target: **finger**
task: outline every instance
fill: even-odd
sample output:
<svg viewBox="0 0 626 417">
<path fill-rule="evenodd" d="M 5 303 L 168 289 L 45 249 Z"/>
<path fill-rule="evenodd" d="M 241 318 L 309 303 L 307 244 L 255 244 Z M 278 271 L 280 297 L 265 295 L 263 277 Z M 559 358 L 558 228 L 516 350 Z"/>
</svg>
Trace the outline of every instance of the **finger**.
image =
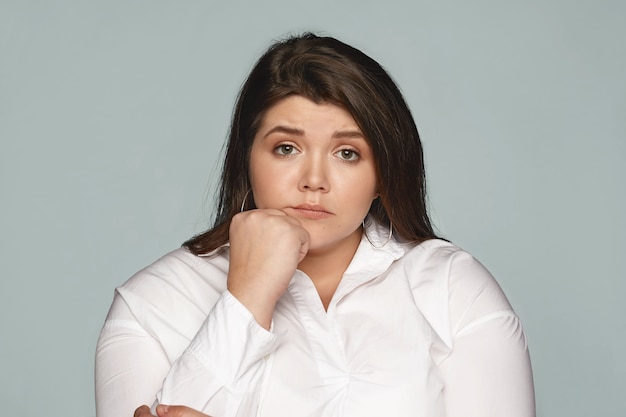
<svg viewBox="0 0 626 417">
<path fill-rule="evenodd" d="M 163 417 L 167 416 L 170 406 L 168 405 L 159 404 L 156 408 L 156 412 L 158 417 Z"/>
<path fill-rule="evenodd" d="M 156 412 L 158 417 L 164 417 L 167 415 L 169 408 L 169 406 L 168 405 L 159 404 L 156 408 Z"/>
<path fill-rule="evenodd" d="M 157 412 L 160 417 L 210 417 L 201 412 L 185 406 L 179 406 L 175 405 L 171 406 L 165 405 L 157 405 Z"/>
<path fill-rule="evenodd" d="M 285 212 L 281 210 L 275 210 L 286 216 L 285 220 L 295 226 L 298 226 L 298 235 L 300 242 L 300 246 L 298 263 L 302 261 L 307 255 L 308 251 L 310 236 L 307 230 L 303 227 L 301 222 L 297 218 L 290 216 Z M 280 215 L 277 212 L 276 215 Z"/>
<path fill-rule="evenodd" d="M 281 216 L 287 216 L 287 212 L 286 214 L 283 210 L 271 208 L 267 208 L 269 209 L 263 209 L 263 211 L 267 213 L 267 214 Z"/>
<path fill-rule="evenodd" d="M 245 216 L 254 215 L 258 213 L 263 213 L 267 215 L 283 216 L 287 216 L 287 214 L 283 211 L 279 209 L 269 208 L 265 208 L 267 209 L 259 209 L 247 210 L 243 212 L 239 213 L 238 213 L 234 216 Z"/>
<path fill-rule="evenodd" d="M 308 248 L 309 244 L 310 236 L 308 232 L 302 225 L 299 219 L 288 215 L 287 213 L 281 210 L 276 210 L 284 216 L 286 216 L 285 221 L 297 227 L 300 244 L 299 262 L 305 257 L 308 252 Z M 278 213 L 275 215 L 279 215 Z"/>
<path fill-rule="evenodd" d="M 302 227 L 300 227 L 300 231 L 299 235 L 300 239 L 300 243 L 299 258 L 298 263 L 302 261 L 306 256 L 308 252 L 310 236 L 307 230 Z"/>
<path fill-rule="evenodd" d="M 136 409 L 134 413 L 134 417 L 153 417 L 153 416 L 150 411 L 150 408 L 146 405 L 142 405 Z"/>
<path fill-rule="evenodd" d="M 306 256 L 308 252 L 309 244 L 308 239 L 306 242 L 302 243 L 300 248 L 299 255 L 298 263 L 302 262 L 302 261 Z"/>
</svg>

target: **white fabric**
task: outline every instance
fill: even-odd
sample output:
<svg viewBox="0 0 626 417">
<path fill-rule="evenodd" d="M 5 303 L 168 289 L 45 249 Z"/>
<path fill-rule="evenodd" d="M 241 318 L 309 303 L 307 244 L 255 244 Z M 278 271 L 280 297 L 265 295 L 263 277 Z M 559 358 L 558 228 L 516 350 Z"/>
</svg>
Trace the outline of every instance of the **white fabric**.
<svg viewBox="0 0 626 417">
<path fill-rule="evenodd" d="M 137 274 L 118 289 L 98 342 L 96 358 L 96 400 L 98 417 L 130 417 L 140 404 L 185 404 L 214 417 L 293 416 L 346 417 L 388 416 L 399 417 L 531 417 L 535 416 L 532 377 L 526 341 L 521 324 L 500 288 L 485 268 L 467 253 L 442 240 L 431 240 L 416 246 L 391 241 L 379 250 L 364 237 L 326 312 L 311 281 L 303 272 L 297 271 L 274 313 L 271 332 L 257 325 L 250 312 L 226 290 L 228 248 L 209 257 L 196 257 L 183 248 L 172 252 Z M 371 225 L 366 232 L 376 246 L 387 238 L 387 230 Z"/>
</svg>

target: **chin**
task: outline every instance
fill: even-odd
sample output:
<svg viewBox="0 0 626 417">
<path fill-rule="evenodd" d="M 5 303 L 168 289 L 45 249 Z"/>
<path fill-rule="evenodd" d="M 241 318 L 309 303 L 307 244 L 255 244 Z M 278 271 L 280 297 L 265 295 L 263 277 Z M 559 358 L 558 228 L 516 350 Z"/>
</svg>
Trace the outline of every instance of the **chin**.
<svg viewBox="0 0 626 417">
<path fill-rule="evenodd" d="M 352 239 L 356 239 L 355 233 L 358 232 L 358 229 L 351 233 L 338 235 L 334 236 L 330 236 L 317 230 L 314 231 L 307 228 L 307 230 L 309 233 L 309 252 L 322 251 L 335 248 L 337 246 L 352 240 Z M 360 242 L 360 232 L 357 240 Z"/>
</svg>

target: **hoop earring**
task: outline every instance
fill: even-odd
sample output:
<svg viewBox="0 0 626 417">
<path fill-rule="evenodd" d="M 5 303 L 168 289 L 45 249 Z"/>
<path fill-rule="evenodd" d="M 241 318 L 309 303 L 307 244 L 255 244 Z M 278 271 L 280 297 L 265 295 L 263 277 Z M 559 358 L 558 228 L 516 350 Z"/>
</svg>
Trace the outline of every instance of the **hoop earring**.
<svg viewBox="0 0 626 417">
<path fill-rule="evenodd" d="M 377 249 L 381 249 L 386 246 L 389 241 L 391 240 L 393 232 L 393 224 L 391 220 L 390 219 L 389 227 L 389 231 L 388 236 L 384 243 L 380 246 L 377 246 L 372 242 L 367 234 L 365 224 L 363 219 L 362 225 L 363 227 L 363 232 L 365 236 L 368 241 L 373 247 Z"/>
<path fill-rule="evenodd" d="M 248 189 L 244 196 L 244 198 L 241 205 L 240 210 L 240 212 L 243 212 L 245 208 L 245 206 L 248 196 L 251 191 L 251 187 L 250 189 Z"/>
</svg>

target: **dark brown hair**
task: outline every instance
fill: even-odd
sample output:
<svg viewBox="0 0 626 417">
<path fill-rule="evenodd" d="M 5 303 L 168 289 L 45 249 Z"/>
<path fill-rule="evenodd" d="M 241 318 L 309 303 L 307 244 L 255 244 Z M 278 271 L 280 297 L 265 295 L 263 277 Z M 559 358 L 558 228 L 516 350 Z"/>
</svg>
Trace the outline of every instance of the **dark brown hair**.
<svg viewBox="0 0 626 417">
<path fill-rule="evenodd" d="M 331 103 L 345 108 L 353 117 L 371 146 L 376 163 L 379 197 L 372 204 L 369 214 L 383 224 L 393 223 L 394 233 L 403 240 L 419 242 L 436 237 L 427 213 L 426 202 L 425 175 L 421 142 L 411 113 L 399 89 L 383 68 L 375 61 L 360 51 L 331 37 L 320 37 L 309 33 L 274 43 L 256 64 L 242 87 L 234 110 L 221 178 L 218 208 L 213 227 L 185 242 L 184 246 L 195 254 L 206 254 L 228 242 L 228 231 L 232 217 L 239 212 L 250 188 L 248 163 L 251 146 L 266 111 L 280 100 L 292 95 L 300 95 L 318 103 Z M 250 207 L 253 203 L 247 202 L 245 207 Z"/>
</svg>

